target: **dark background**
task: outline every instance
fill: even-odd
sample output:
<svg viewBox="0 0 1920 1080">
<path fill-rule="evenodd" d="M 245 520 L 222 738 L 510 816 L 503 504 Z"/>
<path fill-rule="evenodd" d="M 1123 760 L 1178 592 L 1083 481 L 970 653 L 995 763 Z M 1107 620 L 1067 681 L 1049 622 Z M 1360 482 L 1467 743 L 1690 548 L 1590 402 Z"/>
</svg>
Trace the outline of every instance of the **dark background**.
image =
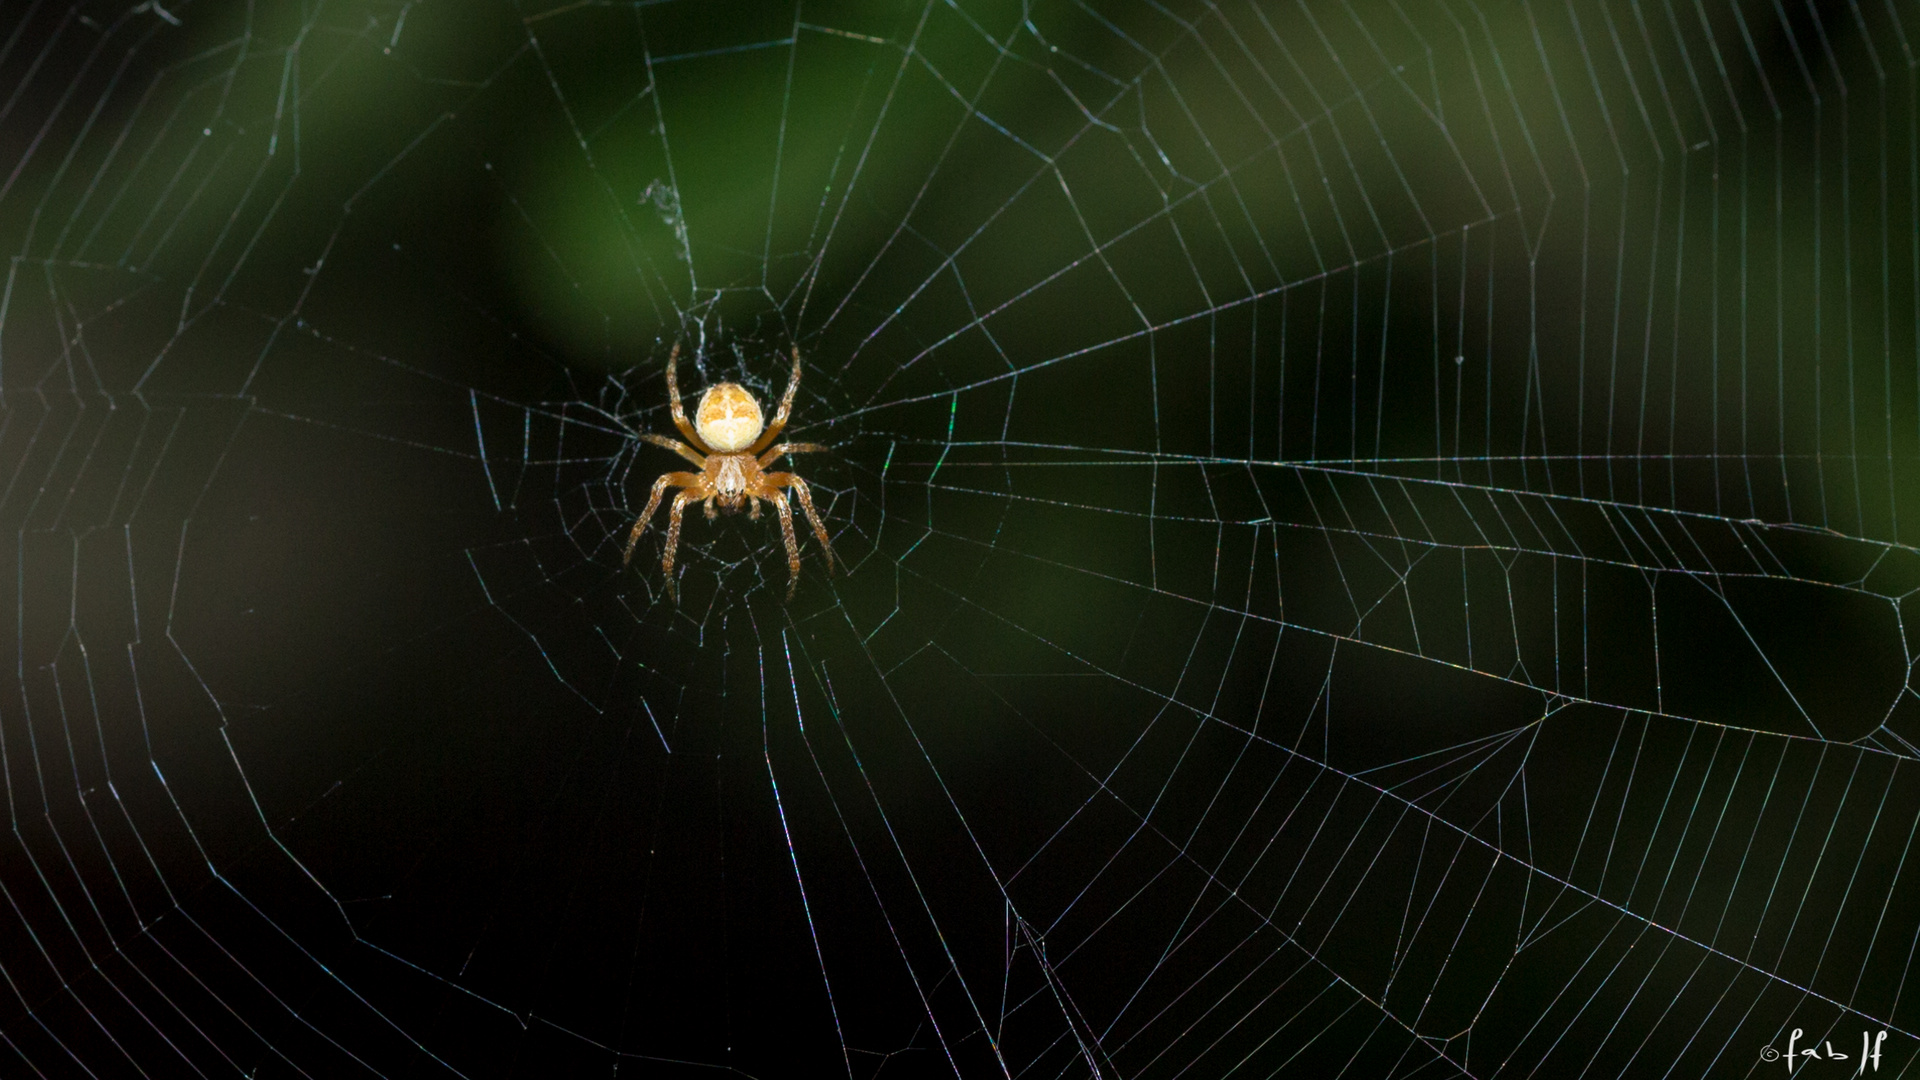
<svg viewBox="0 0 1920 1080">
<path fill-rule="evenodd" d="M 0 1076 L 784 1075 L 820 1067 L 854 1076 L 1752 1076 L 1784 1068 L 1789 1041 L 1857 1054 L 1862 1032 L 1885 1032 L 1881 1074 L 1915 1059 L 1917 721 L 1909 680 L 1919 438 L 1920 150 L 1913 11 L 1896 3 L 1700 5 L 225 3 L 30 3 L 0 8 L 0 533 L 13 571 L 0 574 L 0 757 L 10 830 L 0 847 Z M 775 400 L 797 343 L 805 364 L 792 433 L 833 450 L 796 459 L 828 518 L 839 574 L 803 530 L 804 577 L 792 602 L 774 522 L 690 514 L 669 596 L 653 531 L 623 568 L 624 535 L 668 456 L 633 436 L 667 429 L 663 361 L 677 340 L 686 390 L 732 378 Z M 1855 1059 L 1804 1061 L 1801 1075 L 1853 1075 Z"/>
</svg>

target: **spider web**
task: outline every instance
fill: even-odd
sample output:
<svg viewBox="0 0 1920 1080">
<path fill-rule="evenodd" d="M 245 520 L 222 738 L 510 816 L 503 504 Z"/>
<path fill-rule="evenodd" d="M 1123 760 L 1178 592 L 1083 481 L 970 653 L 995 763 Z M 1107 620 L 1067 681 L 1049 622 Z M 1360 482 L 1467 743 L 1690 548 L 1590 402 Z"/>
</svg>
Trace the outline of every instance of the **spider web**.
<svg viewBox="0 0 1920 1080">
<path fill-rule="evenodd" d="M 0 860 L 0 1053 L 8 1075 L 739 1075 L 1220 1077 L 1901 1075 L 1914 1061 L 1919 728 L 1908 639 L 1920 407 L 1920 119 L 1911 10 L 1899 5 L 909 3 L 853 5 L 235 3 L 22 5 L 0 16 L 0 233 L 13 254 L 0 304 L 0 484 L 13 672 L 0 712 L 9 830 Z M 832 447 L 794 460 L 830 525 L 837 573 L 806 532 L 795 600 L 773 519 L 689 514 L 669 594 L 657 528 L 619 557 L 651 480 L 678 460 L 636 436 L 668 431 L 663 366 L 676 341 L 686 390 L 731 378 L 771 402 L 802 351 L 792 436 Z"/>
</svg>

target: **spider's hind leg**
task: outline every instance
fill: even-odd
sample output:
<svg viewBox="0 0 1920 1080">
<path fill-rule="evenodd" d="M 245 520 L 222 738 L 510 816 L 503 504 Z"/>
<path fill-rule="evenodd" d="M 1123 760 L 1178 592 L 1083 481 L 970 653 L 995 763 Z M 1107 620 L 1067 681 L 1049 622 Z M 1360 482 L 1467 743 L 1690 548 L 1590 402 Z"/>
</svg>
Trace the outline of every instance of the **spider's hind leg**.
<svg viewBox="0 0 1920 1080">
<path fill-rule="evenodd" d="M 746 451 L 757 456 L 773 443 L 787 424 L 802 373 L 801 355 L 796 344 L 792 352 L 794 362 L 790 381 L 773 418 L 753 444 Z"/>
<path fill-rule="evenodd" d="M 666 375 L 672 421 L 691 447 L 702 453 L 710 452 L 710 448 L 700 439 L 694 426 L 687 418 L 677 381 L 677 361 L 680 351 L 680 342 L 676 341 L 670 353 L 667 364 Z"/>
</svg>

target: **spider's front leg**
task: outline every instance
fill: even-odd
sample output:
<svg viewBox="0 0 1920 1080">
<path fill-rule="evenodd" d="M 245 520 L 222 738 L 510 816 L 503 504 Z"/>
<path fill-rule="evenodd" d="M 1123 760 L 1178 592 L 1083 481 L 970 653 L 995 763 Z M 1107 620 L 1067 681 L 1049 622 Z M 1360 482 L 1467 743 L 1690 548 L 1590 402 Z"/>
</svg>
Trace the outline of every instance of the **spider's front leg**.
<svg viewBox="0 0 1920 1080">
<path fill-rule="evenodd" d="M 807 483 L 795 473 L 776 472 L 765 474 L 765 483 L 774 488 L 791 487 L 797 495 L 815 535 L 820 542 L 830 573 L 835 563 L 827 532 L 813 504 Z M 776 499 L 776 506 L 785 512 L 785 498 Z M 797 566 L 797 555 L 794 562 Z"/>
<path fill-rule="evenodd" d="M 702 497 L 696 489 L 679 492 L 672 505 L 669 516 L 669 528 L 661 567 L 667 578 L 668 586 L 671 590 L 673 581 L 672 570 L 682 526 L 683 511 L 688 503 Z"/>
<path fill-rule="evenodd" d="M 633 526 L 623 554 L 623 565 L 629 563 L 642 533 L 659 506 L 665 490 L 670 487 L 693 488 L 703 480 L 701 474 L 682 472 L 669 472 L 660 476 L 653 485 L 649 499 L 642 513 Z M 678 502 L 676 498 L 675 524 L 674 531 L 677 536 Z"/>
<path fill-rule="evenodd" d="M 796 592 L 801 569 L 801 561 L 790 508 L 783 495 L 777 493 L 771 500 L 779 518 L 788 560 L 790 575 L 789 586 L 786 599 L 791 602 Z"/>
</svg>

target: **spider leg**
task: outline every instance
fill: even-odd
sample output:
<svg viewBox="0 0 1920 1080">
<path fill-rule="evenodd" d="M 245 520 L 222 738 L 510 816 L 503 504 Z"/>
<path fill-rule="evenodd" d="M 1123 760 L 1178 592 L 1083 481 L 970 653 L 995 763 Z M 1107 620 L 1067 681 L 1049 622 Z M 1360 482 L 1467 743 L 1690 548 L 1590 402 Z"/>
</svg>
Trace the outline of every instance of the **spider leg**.
<svg viewBox="0 0 1920 1080">
<path fill-rule="evenodd" d="M 629 562 L 641 535 L 653 515 L 657 510 L 667 487 L 693 488 L 703 480 L 701 474 L 681 472 L 669 472 L 660 476 L 653 485 L 649 499 L 642 513 L 633 526 L 623 554 L 623 566 Z"/>
<path fill-rule="evenodd" d="M 673 564 L 681 531 L 683 510 L 688 503 L 699 498 L 698 492 L 694 490 L 685 490 L 676 495 L 669 514 L 669 529 L 661 566 L 671 589 Z"/>
<path fill-rule="evenodd" d="M 771 444 L 787 424 L 802 372 L 801 357 L 796 344 L 792 351 L 794 365 L 789 385 L 783 396 L 773 419 L 747 452 L 758 454 Z"/>
<path fill-rule="evenodd" d="M 705 457 L 683 443 L 667 437 L 651 433 L 643 433 L 638 437 L 643 441 L 673 451 L 699 467 L 705 467 Z"/>
<path fill-rule="evenodd" d="M 807 483 L 795 473 L 765 473 L 765 482 L 772 487 L 791 487 L 797 496 L 817 539 L 821 544 L 830 572 L 835 564 L 828 534 L 813 504 Z M 785 499 L 776 501 L 776 506 L 784 509 Z"/>
<path fill-rule="evenodd" d="M 749 520 L 758 522 L 761 511 L 761 500 L 757 497 L 749 495 L 747 499 L 749 508 Z"/>
<path fill-rule="evenodd" d="M 758 464 L 763 468 L 771 463 L 783 454 L 791 454 L 807 452 L 826 452 L 829 448 L 823 444 L 811 443 L 784 443 L 767 450 L 758 457 Z"/>
<path fill-rule="evenodd" d="M 691 447 L 703 453 L 711 453 L 710 449 L 698 436 L 693 425 L 686 416 L 677 382 L 677 360 L 680 350 L 680 343 L 676 341 L 670 353 L 666 374 L 671 412 L 673 422 Z"/>
<path fill-rule="evenodd" d="M 791 601 L 796 591 L 801 569 L 801 561 L 790 508 L 785 497 L 777 496 L 772 500 L 780 522 L 789 565 L 790 577 L 787 599 Z"/>
</svg>

